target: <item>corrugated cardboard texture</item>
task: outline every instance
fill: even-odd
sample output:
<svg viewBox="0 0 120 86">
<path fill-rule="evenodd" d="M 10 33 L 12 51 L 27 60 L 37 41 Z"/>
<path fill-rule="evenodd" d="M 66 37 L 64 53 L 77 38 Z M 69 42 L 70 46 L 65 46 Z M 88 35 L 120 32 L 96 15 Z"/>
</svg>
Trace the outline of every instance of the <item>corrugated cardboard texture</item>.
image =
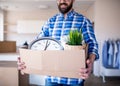
<svg viewBox="0 0 120 86">
<path fill-rule="evenodd" d="M 22 61 L 25 62 L 26 67 L 27 67 L 23 72 L 30 74 L 32 74 L 46 75 L 53 76 L 63 77 L 76 78 L 80 78 L 79 73 L 80 68 L 85 68 L 85 53 L 84 49 L 78 50 L 67 50 L 61 51 L 63 50 L 56 50 L 42 51 L 36 50 L 38 51 L 25 49 L 20 49 L 20 56 Z"/>
<path fill-rule="evenodd" d="M 12 52 L 16 52 L 16 41 L 0 41 L 0 53 L 7 53 Z"/>
</svg>

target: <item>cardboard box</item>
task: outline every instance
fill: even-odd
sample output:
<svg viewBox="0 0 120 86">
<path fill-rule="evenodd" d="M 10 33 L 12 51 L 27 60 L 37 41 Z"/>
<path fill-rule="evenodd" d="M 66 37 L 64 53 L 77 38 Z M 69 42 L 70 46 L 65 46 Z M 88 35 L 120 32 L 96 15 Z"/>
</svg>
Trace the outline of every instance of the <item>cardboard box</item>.
<svg viewBox="0 0 120 86">
<path fill-rule="evenodd" d="M 54 50 L 42 51 L 38 50 L 34 51 L 36 50 L 23 49 L 18 50 L 20 51 L 20 56 L 22 61 L 25 62 L 26 68 L 26 69 L 21 72 L 23 72 L 29 74 L 34 74 L 45 75 L 54 76 L 63 77 L 76 78 L 80 78 L 79 73 L 80 68 L 85 68 L 85 51 L 84 49 L 78 50 Z"/>
<path fill-rule="evenodd" d="M 19 84 L 18 79 L 18 71 L 16 61 L 0 61 L 0 86 L 18 86 L 18 82 Z"/>
<path fill-rule="evenodd" d="M 0 53 L 5 53 L 16 52 L 16 41 L 0 41 Z"/>
</svg>

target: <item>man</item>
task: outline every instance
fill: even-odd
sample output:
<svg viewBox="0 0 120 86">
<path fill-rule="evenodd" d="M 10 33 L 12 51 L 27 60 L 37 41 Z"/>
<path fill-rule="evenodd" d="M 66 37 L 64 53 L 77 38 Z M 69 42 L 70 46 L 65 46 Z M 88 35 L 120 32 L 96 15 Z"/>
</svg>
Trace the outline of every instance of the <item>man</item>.
<svg viewBox="0 0 120 86">
<path fill-rule="evenodd" d="M 49 37 L 47 36 L 54 38 L 58 40 L 61 40 L 64 35 L 68 35 L 71 28 L 77 28 L 77 29 L 82 31 L 84 41 L 88 44 L 88 59 L 86 61 L 87 68 L 82 68 L 81 67 L 80 72 L 79 76 L 81 76 L 81 79 L 69 78 L 62 77 L 60 78 L 61 77 L 56 77 L 48 76 L 46 79 L 46 86 L 83 86 L 84 84 L 84 80 L 88 78 L 91 73 L 93 65 L 94 60 L 97 59 L 98 59 L 98 46 L 94 33 L 93 28 L 91 23 L 87 18 L 80 14 L 74 11 L 72 7 L 75 0 L 57 0 L 57 2 L 58 8 L 60 12 L 61 13 L 57 14 L 48 20 L 44 26 L 42 27 L 42 31 L 37 37 L 37 38 L 42 37 Z M 24 67 L 19 67 L 19 69 L 24 69 Z"/>
</svg>

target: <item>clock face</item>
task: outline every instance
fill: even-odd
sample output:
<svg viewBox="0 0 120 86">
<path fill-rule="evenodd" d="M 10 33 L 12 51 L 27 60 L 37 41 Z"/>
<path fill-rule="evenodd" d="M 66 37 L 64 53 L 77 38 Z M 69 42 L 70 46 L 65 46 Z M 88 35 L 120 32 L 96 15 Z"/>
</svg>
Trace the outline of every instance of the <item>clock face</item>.
<svg viewBox="0 0 120 86">
<path fill-rule="evenodd" d="M 64 49 L 60 42 L 52 38 L 44 37 L 42 38 L 40 38 L 34 41 L 30 44 L 29 49 L 36 50 L 63 50 Z"/>
</svg>

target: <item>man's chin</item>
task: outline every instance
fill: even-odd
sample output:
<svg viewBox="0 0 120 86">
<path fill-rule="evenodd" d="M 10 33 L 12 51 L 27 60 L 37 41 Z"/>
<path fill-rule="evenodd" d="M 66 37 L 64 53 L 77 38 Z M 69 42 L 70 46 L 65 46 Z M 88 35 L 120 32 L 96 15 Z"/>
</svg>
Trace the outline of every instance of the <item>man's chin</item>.
<svg viewBox="0 0 120 86">
<path fill-rule="evenodd" d="M 64 14 L 68 12 L 65 11 L 59 11 Z"/>
<path fill-rule="evenodd" d="M 59 11 L 64 14 L 66 14 L 69 10 L 66 9 L 68 8 L 60 8 Z"/>
</svg>

